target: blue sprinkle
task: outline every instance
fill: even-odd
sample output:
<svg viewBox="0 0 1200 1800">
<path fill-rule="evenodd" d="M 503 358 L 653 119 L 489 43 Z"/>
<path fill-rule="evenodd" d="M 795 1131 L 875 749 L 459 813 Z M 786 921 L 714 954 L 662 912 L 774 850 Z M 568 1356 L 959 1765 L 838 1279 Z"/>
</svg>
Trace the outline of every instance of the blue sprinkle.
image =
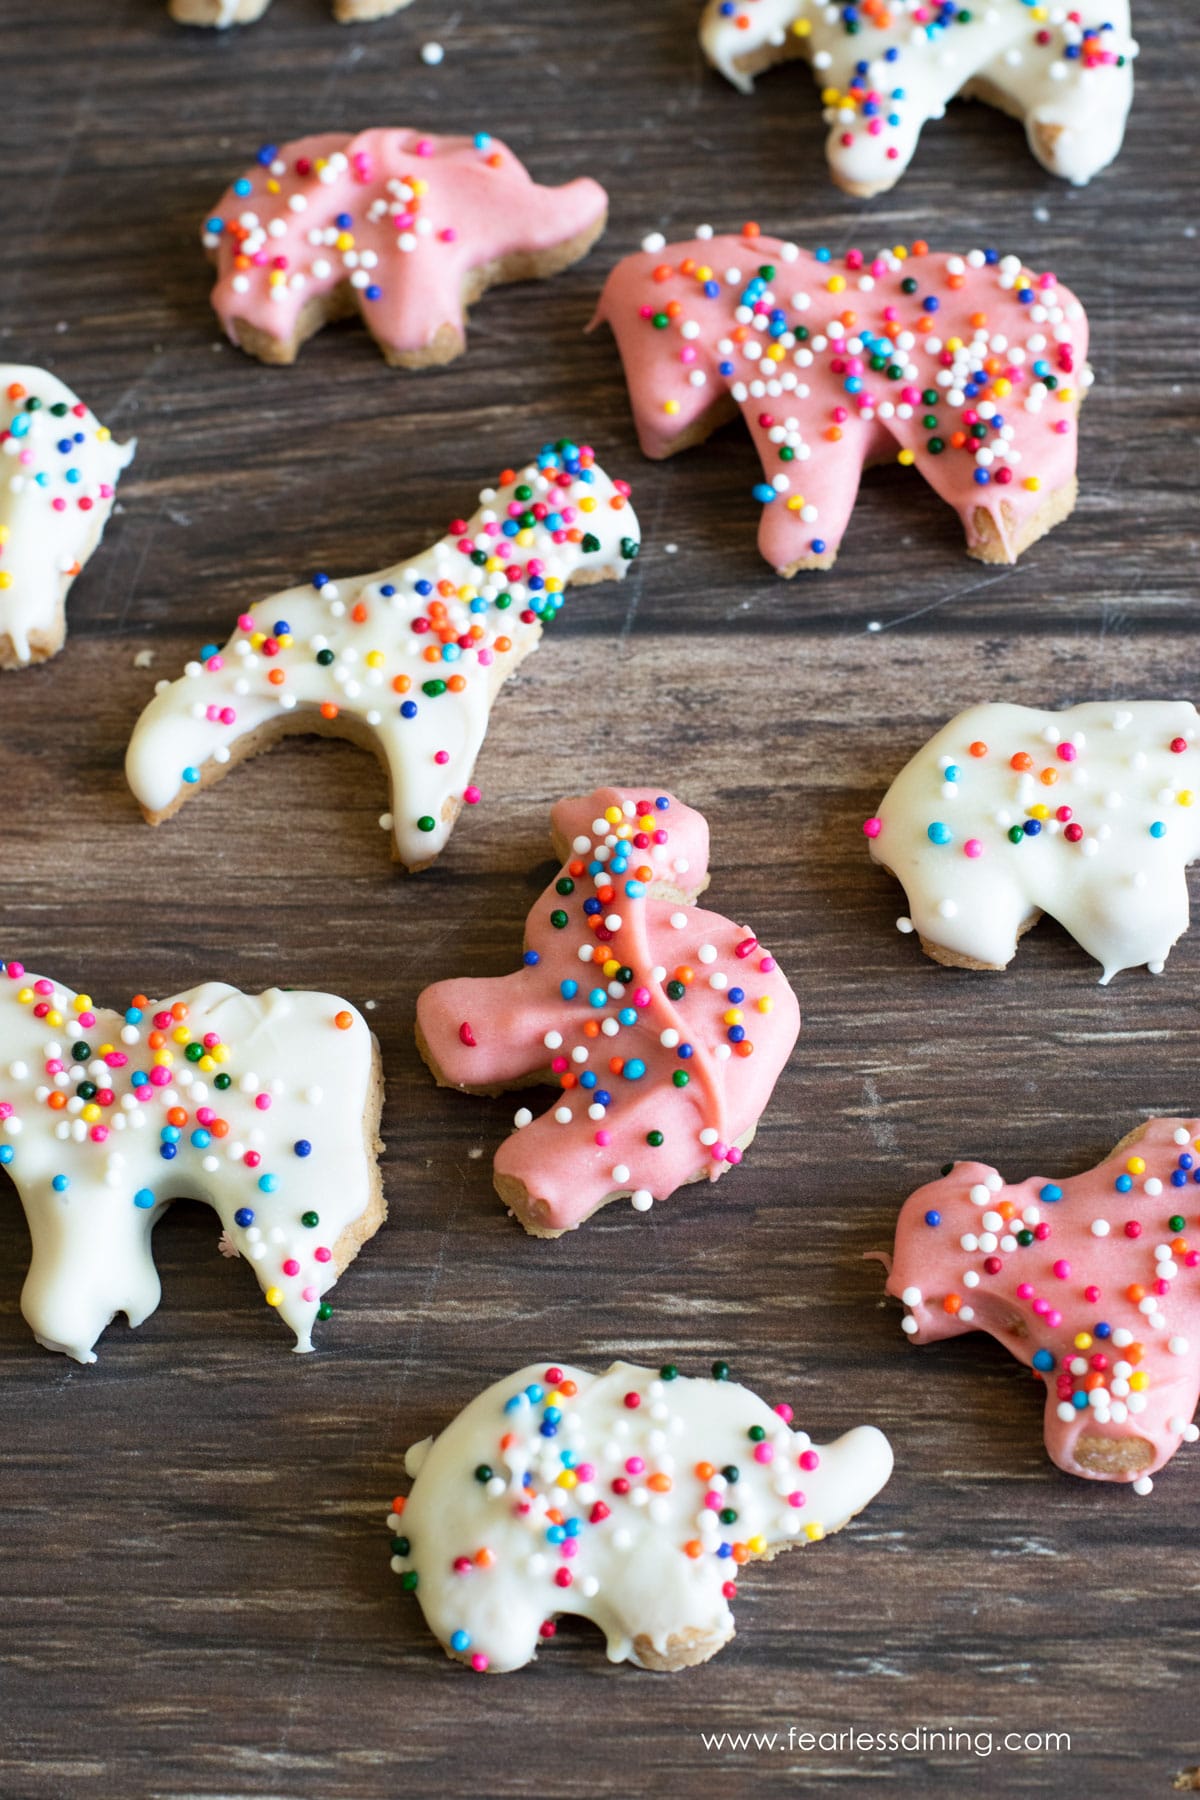
<svg viewBox="0 0 1200 1800">
<path fill-rule="evenodd" d="M 1045 1185 L 1040 1189 L 1039 1197 L 1043 1202 L 1052 1203 L 1060 1201 L 1063 1196 L 1063 1189 L 1056 1184 L 1050 1183 Z"/>
<path fill-rule="evenodd" d="M 1038 1349 L 1032 1357 L 1032 1366 L 1040 1371 L 1048 1371 L 1054 1367 L 1055 1359 L 1052 1353 L 1045 1349 Z"/>
<path fill-rule="evenodd" d="M 151 1190 L 144 1188 L 135 1193 L 132 1203 L 141 1210 L 151 1210 L 155 1204 L 155 1196 Z"/>
<path fill-rule="evenodd" d="M 245 1229 L 253 1223 L 255 1215 L 253 1210 L 248 1207 L 242 1207 L 235 1212 L 234 1219 L 236 1225 Z"/>
<path fill-rule="evenodd" d="M 462 1652 L 469 1648 L 471 1641 L 470 1635 L 464 1630 L 456 1630 L 451 1636 L 450 1641 L 451 1648 L 457 1652 Z"/>
<path fill-rule="evenodd" d="M 579 983 L 571 978 L 560 983 L 560 993 L 562 998 L 569 1001 L 575 998 L 578 992 Z"/>
<path fill-rule="evenodd" d="M 52 1183 L 52 1187 L 55 1192 L 61 1193 L 67 1191 L 70 1185 L 69 1179 L 66 1175 L 60 1174 L 53 1177 Z"/>
<path fill-rule="evenodd" d="M 943 822 L 934 821 L 927 828 L 927 836 L 931 842 L 937 845 L 946 845 L 953 841 L 953 833 L 950 827 Z"/>
<path fill-rule="evenodd" d="M 523 964 L 528 967 L 532 967 L 537 966 L 540 962 L 540 957 L 539 953 L 533 950 L 526 950 L 523 955 Z"/>
<path fill-rule="evenodd" d="M 311 1154 L 312 1146 L 310 1142 L 302 1139 L 297 1141 L 293 1146 L 293 1151 L 296 1156 L 302 1158 L 306 1158 Z"/>
<path fill-rule="evenodd" d="M 261 1176 L 258 1180 L 257 1185 L 260 1190 L 268 1194 L 276 1191 L 279 1184 L 277 1175 L 268 1173 Z"/>
<path fill-rule="evenodd" d="M 941 1213 L 934 1209 L 931 1209 L 924 1216 L 926 1225 L 934 1229 L 941 1224 Z"/>
</svg>

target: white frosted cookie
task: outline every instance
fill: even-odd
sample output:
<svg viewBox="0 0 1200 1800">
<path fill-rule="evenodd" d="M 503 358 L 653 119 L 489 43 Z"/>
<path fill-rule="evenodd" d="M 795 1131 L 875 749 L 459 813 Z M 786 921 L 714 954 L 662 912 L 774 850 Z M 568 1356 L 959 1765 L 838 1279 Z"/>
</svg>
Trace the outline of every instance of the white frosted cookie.
<svg viewBox="0 0 1200 1800">
<path fill-rule="evenodd" d="M 11 962 L 0 962 L 0 1168 L 13 1180 L 25 1210 L 33 1255 L 20 1303 L 38 1342 L 84 1363 L 95 1361 L 94 1344 L 118 1311 L 137 1327 L 158 1307 L 160 1285 L 151 1250 L 152 1230 L 173 1199 L 185 1197 L 209 1203 L 222 1219 L 222 1253 L 243 1256 L 304 1352 L 311 1349 L 311 1326 L 332 1311 L 323 1297 L 386 1215 L 376 1158 L 382 1082 L 376 1041 L 359 1013 L 327 993 L 272 989 L 254 997 L 215 981 L 158 1003 L 137 995 L 123 1013 L 102 1011 L 86 996 Z"/>
<path fill-rule="evenodd" d="M 624 482 L 609 480 L 588 449 L 560 442 L 519 473 L 504 471 L 471 520 L 455 519 L 439 542 L 383 571 L 339 581 L 317 573 L 309 583 L 255 604 L 238 618 L 234 634 L 222 648 L 209 643 L 176 682 L 161 681 L 135 728 L 126 759 L 127 779 L 148 821 L 157 825 L 239 761 L 285 736 L 300 733 L 347 737 L 374 750 L 390 776 L 393 853 L 409 869 L 425 868 L 445 846 L 460 809 L 482 798 L 472 779 L 494 698 L 564 603 L 566 586 L 622 578 L 639 548 L 638 526 Z"/>
<path fill-rule="evenodd" d="M 1103 966 L 1102 985 L 1121 969 L 1145 963 L 1156 974 L 1189 921 L 1186 866 L 1200 854 L 1200 722 L 1190 701 L 1088 702 L 1058 713 L 1009 704 L 983 704 L 962 712 L 929 741 L 893 782 L 876 815 L 863 824 L 872 857 L 904 884 L 911 917 L 900 920 L 901 930 L 916 930 L 928 955 L 951 966 L 1002 970 L 1015 954 L 1018 938 L 1045 912 L 1054 918 Z"/>
<path fill-rule="evenodd" d="M 135 444 L 119 445 L 85 404 L 57 376 L 34 366 L 0 364 L 0 670 L 46 660 L 60 650 L 66 635 L 65 603 L 70 587 L 97 547 L 112 509 L 118 478 L 133 457 Z"/>
<path fill-rule="evenodd" d="M 168 10 L 172 18 L 181 23 L 225 29 L 234 25 L 251 23 L 262 17 L 272 0 L 168 0 Z M 333 16 L 340 23 L 368 22 L 386 17 L 412 4 L 412 0 L 332 0 Z"/>
<path fill-rule="evenodd" d="M 427 1622 L 447 1653 L 481 1672 L 514 1670 L 531 1661 L 563 1612 L 592 1619 L 606 1635 L 608 1659 L 663 1671 L 703 1663 L 733 1638 L 736 1577 L 745 1564 L 836 1533 L 882 1489 L 892 1470 L 891 1446 L 875 1427 L 859 1426 L 823 1448 L 792 1426 L 789 1406 L 770 1407 L 715 1363 L 713 1379 L 685 1378 L 671 1365 L 658 1372 L 617 1361 L 599 1376 L 562 1365 L 533 1364 L 485 1390 L 438 1436 L 412 1448 L 405 1459 L 413 1490 L 392 1507 L 393 1569 L 420 1603 Z"/>
<path fill-rule="evenodd" d="M 1078 0 L 1074 6 L 1037 4 L 1032 0 L 988 0 L 971 8 L 929 0 L 859 0 L 853 5 L 822 0 L 707 0 L 700 36 L 708 59 L 743 91 L 750 92 L 753 76 L 781 61 L 804 57 L 820 81 L 828 131 L 827 154 L 833 179 L 846 191 L 864 197 L 890 189 L 908 167 L 925 122 L 940 119 L 952 97 L 979 98 L 1023 121 L 1032 153 L 1050 172 L 1079 185 L 1107 166 L 1119 152 L 1132 96 L 1132 66 L 1138 47 L 1131 37 L 1128 0 Z"/>
</svg>

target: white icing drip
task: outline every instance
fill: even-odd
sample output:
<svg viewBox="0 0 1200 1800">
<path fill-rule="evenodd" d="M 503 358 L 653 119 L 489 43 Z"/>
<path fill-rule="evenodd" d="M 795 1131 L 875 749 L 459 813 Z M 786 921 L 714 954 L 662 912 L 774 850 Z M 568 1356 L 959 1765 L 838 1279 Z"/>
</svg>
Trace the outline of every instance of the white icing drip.
<svg viewBox="0 0 1200 1800">
<path fill-rule="evenodd" d="M 719 1546 L 744 1545 L 755 1558 L 836 1532 L 880 1491 L 892 1471 L 892 1450 L 878 1429 L 860 1426 L 821 1450 L 748 1389 L 727 1380 L 667 1379 L 620 1361 L 598 1377 L 559 1364 L 557 1390 L 547 1386 L 545 1364 L 532 1365 L 483 1392 L 435 1439 L 410 1450 L 405 1467 L 416 1480 L 402 1516 L 389 1521 L 410 1547 L 392 1560 L 397 1573 L 417 1572 L 416 1593 L 431 1628 L 447 1650 L 499 1672 L 520 1667 L 536 1653 L 542 1624 L 562 1610 L 591 1619 L 604 1631 L 610 1660 L 645 1663 L 647 1647 L 672 1661 L 703 1661 L 733 1635 L 733 1618 L 723 1585 L 739 1576 L 739 1563 Z M 554 1537 L 565 1527 L 577 1549 L 568 1556 Z M 551 1437 L 540 1432 L 551 1403 L 558 1415 Z M 551 1507 L 564 1515 L 561 1528 L 546 1519 Z M 615 1493 L 613 1479 L 628 1481 L 627 1493 Z M 714 1471 L 703 1481 L 696 1472 L 701 1462 Z M 736 1481 L 719 1472 L 734 1465 Z"/>
</svg>

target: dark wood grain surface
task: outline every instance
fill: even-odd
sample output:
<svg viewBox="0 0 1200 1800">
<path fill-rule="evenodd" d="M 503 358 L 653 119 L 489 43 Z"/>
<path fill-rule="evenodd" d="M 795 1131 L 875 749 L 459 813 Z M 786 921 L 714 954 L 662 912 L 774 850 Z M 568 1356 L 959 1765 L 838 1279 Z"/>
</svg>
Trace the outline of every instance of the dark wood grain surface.
<svg viewBox="0 0 1200 1800">
<path fill-rule="evenodd" d="M 892 928 L 903 898 L 866 859 L 857 827 L 895 770 L 961 704 L 999 696 L 1051 706 L 1104 695 L 1196 697 L 1196 9 L 1184 0 L 1142 0 L 1137 101 L 1120 164 L 1078 193 L 1040 172 L 1013 122 L 956 105 L 894 193 L 866 206 L 840 198 L 825 178 L 818 102 L 804 67 L 776 72 L 746 101 L 701 65 L 693 0 L 423 0 L 387 24 L 339 30 L 322 0 L 278 0 L 263 24 L 222 38 L 172 26 L 156 0 L 2 0 L 0 353 L 54 368 L 139 448 L 104 545 L 74 592 L 67 650 L 48 667 L 0 678 L 1 949 L 113 1003 L 218 976 L 250 989 L 290 982 L 339 990 L 370 1011 L 388 1069 L 385 1176 L 392 1220 L 343 1280 L 317 1356 L 297 1359 L 246 1270 L 217 1256 L 214 1216 L 180 1204 L 155 1233 L 164 1300 L 138 1334 L 114 1324 L 88 1370 L 37 1349 L 17 1310 L 29 1240 L 11 1188 L 0 1193 L 0 1794 L 7 1800 L 392 1800 L 392 1796 L 708 1796 L 757 1792 L 1156 1796 L 1198 1761 L 1195 1543 L 1200 1524 L 1200 1450 L 1184 1449 L 1148 1499 L 1060 1476 L 1042 1454 L 1038 1389 L 987 1341 L 907 1348 L 873 1262 L 904 1196 L 954 1154 L 975 1153 L 1009 1171 L 1083 1169 L 1143 1115 L 1198 1106 L 1200 922 L 1157 980 L 1136 970 L 1102 991 L 1084 954 L 1044 923 L 1003 978 L 938 970 Z M 899 468 L 869 476 L 836 571 L 781 585 L 756 557 L 751 450 L 735 430 L 666 466 L 640 460 L 611 341 L 581 334 L 603 273 L 650 228 L 737 227 L 747 215 L 806 244 L 995 243 L 1060 272 L 1089 305 L 1098 382 L 1083 419 L 1080 502 L 1073 518 L 1011 570 L 968 562 L 954 518 Z M 600 1365 L 615 1354 L 703 1371 L 716 1354 L 821 1438 L 869 1418 L 892 1435 L 898 1470 L 882 1498 L 844 1535 L 743 1581 L 736 1643 L 705 1669 L 665 1679 L 607 1665 L 596 1633 L 569 1625 L 530 1671 L 482 1682 L 444 1660 L 388 1570 L 384 1519 L 407 1443 L 441 1426 L 479 1387 L 538 1355 Z M 716 1188 L 689 1188 L 644 1218 L 621 1206 L 557 1244 L 526 1239 L 493 1197 L 489 1160 L 511 1107 L 434 1090 L 411 1041 L 415 995 L 430 978 L 509 967 L 527 906 L 545 878 L 550 801 L 610 779 L 669 784 L 711 819 L 715 907 L 749 916 L 795 980 L 806 1023 L 746 1166 Z M 625 586 L 582 591 L 498 709 L 478 774 L 485 797 L 431 873 L 405 880 L 388 864 L 382 777 L 372 760 L 339 744 L 285 744 L 151 834 L 123 786 L 123 748 L 149 690 L 246 603 L 309 572 L 371 569 L 435 537 L 495 471 L 565 432 L 634 481 L 646 549 Z M 361 329 L 328 331 L 290 372 L 259 367 L 217 340 L 196 223 L 262 140 L 381 123 L 500 132 L 543 181 L 593 173 L 611 189 L 611 230 L 586 263 L 550 284 L 495 292 L 479 306 L 464 360 L 420 377 L 386 370 Z M 705 1751 L 701 1730 L 1070 1732 L 1070 1754 Z"/>
</svg>

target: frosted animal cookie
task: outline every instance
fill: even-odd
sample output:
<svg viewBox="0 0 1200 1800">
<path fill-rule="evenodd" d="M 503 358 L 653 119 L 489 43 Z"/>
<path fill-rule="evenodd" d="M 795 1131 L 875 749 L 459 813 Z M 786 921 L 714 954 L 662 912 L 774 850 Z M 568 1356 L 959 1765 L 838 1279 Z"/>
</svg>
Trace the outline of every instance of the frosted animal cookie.
<svg viewBox="0 0 1200 1800">
<path fill-rule="evenodd" d="M 159 1003 L 137 995 L 123 1014 L 96 1009 L 91 999 L 12 962 L 0 963 L 0 1165 L 14 1181 L 28 1221 L 33 1255 L 20 1304 L 39 1343 L 86 1363 L 95 1361 L 94 1344 L 118 1311 L 136 1328 L 157 1308 L 161 1290 L 151 1251 L 152 1229 L 174 1198 L 203 1199 L 222 1218 L 222 1251 L 245 1257 L 303 1351 L 311 1350 L 311 1326 L 333 1310 L 322 1298 L 384 1220 L 386 1210 L 376 1161 L 382 1080 L 376 1043 L 361 1015 L 330 994 L 274 989 L 253 997 L 215 981 Z"/>
<path fill-rule="evenodd" d="M 1080 0 L 1069 8 L 1026 0 L 994 0 L 968 10 L 942 0 L 857 0 L 854 5 L 823 0 L 707 0 L 700 36 L 708 60 L 746 93 L 754 75 L 778 62 L 804 56 L 820 78 L 828 132 L 827 155 L 833 179 L 843 189 L 862 198 L 888 190 L 907 169 L 925 121 L 940 119 L 954 95 L 981 99 L 1024 121 L 1031 152 L 1049 172 L 1081 186 L 1111 162 L 1120 150 L 1132 97 L 1132 64 L 1138 48 L 1130 36 L 1129 0 Z"/>
<path fill-rule="evenodd" d="M 996 970 L 1009 964 L 1022 934 L 1048 912 L 1103 966 L 1102 985 L 1123 969 L 1145 963 L 1156 974 L 1189 921 L 1186 867 L 1200 853 L 1200 721 L 1190 701 L 1090 702 L 1057 713 L 1008 704 L 985 704 L 968 709 L 945 726 L 903 770 L 864 829 L 872 857 L 902 881 L 912 917 L 901 920 L 901 930 L 917 930 L 925 953 L 948 966 Z"/>
<path fill-rule="evenodd" d="M 537 1362 L 483 1391 L 439 1436 L 411 1448 L 405 1462 L 412 1493 L 393 1502 L 393 1567 L 448 1655 L 479 1671 L 506 1672 L 528 1664 L 564 1612 L 593 1620 L 606 1635 L 608 1660 L 660 1671 L 691 1667 L 713 1657 L 736 1634 L 731 1607 L 739 1568 L 838 1532 L 879 1493 L 894 1462 L 888 1440 L 873 1426 L 857 1426 L 825 1448 L 792 1427 L 790 1406 L 770 1407 L 716 1362 L 711 1381 L 614 1362 L 602 1375 Z"/>
<path fill-rule="evenodd" d="M 640 1212 L 692 1180 L 716 1180 L 741 1159 L 799 1034 L 799 1008 L 785 977 L 750 929 L 692 904 L 708 883 L 708 829 L 702 816 L 670 796 L 641 789 L 603 788 L 588 796 L 560 801 L 552 810 L 552 842 L 564 866 L 528 914 L 521 968 L 506 977 L 442 980 L 418 999 L 418 1047 L 440 1084 L 489 1095 L 538 1081 L 559 1087 L 558 1103 L 536 1120 L 523 1106 L 493 1162 L 496 1191 L 530 1234 L 549 1237 L 576 1228 L 600 1207 L 627 1194 Z"/>
<path fill-rule="evenodd" d="M 160 824 L 194 794 L 256 751 L 296 733 L 346 737 L 375 751 L 390 777 L 393 856 L 412 871 L 428 866 L 444 847 L 462 804 L 476 805 L 482 796 L 471 778 L 496 696 L 564 603 L 566 586 L 622 578 L 640 543 L 627 483 L 608 479 L 589 449 L 560 441 L 520 473 L 502 471 L 496 489 L 484 489 L 472 520 L 452 520 L 446 536 L 424 552 L 377 573 L 340 582 L 318 573 L 309 584 L 271 597 L 242 614 L 225 648 L 207 644 L 177 682 L 161 682 L 134 730 L 126 760 L 127 779 L 149 823 Z"/>
<path fill-rule="evenodd" d="M 168 9 L 173 19 L 185 24 L 226 28 L 236 24 L 251 23 L 262 17 L 272 0 L 168 0 Z M 333 17 L 340 23 L 369 22 L 387 17 L 411 4 L 413 0 L 332 0 Z"/>
<path fill-rule="evenodd" d="M 291 364 L 305 340 L 330 321 L 359 311 L 389 364 L 411 368 L 448 363 L 465 349 L 465 310 L 492 285 L 553 275 L 582 258 L 605 229 L 608 196 L 596 182 L 583 178 L 554 189 L 537 185 L 506 145 L 482 132 L 473 137 L 448 137 L 401 129 L 371 129 L 355 135 L 326 134 L 260 150 L 256 164 L 227 191 L 203 227 L 203 241 L 218 270 L 211 302 L 229 339 L 265 363 Z"/>
<path fill-rule="evenodd" d="M 72 584 L 97 547 L 112 508 L 118 477 L 134 456 L 135 443 L 119 446 L 86 405 L 56 376 L 38 367 L 0 364 L 0 546 L 0 669 L 11 669 L 46 660 L 60 651 L 66 635 L 65 602 Z"/>
<path fill-rule="evenodd" d="M 1191 1248 L 1186 1234 L 1200 1176 L 1200 1119 L 1154 1118 L 1131 1132 L 1098 1167 L 1078 1176 L 1007 1184 L 994 1169 L 976 1162 L 958 1163 L 907 1199 L 900 1216 L 886 1291 L 906 1304 L 905 1331 L 918 1344 L 985 1330 L 1044 1381 L 1046 1389 L 1045 1436 L 1047 1451 L 1060 1469 L 1090 1479 L 1133 1483 L 1138 1494 L 1151 1491 L 1151 1475 L 1200 1434 L 1192 1421 L 1200 1391 L 1200 1247 Z"/>
<path fill-rule="evenodd" d="M 1088 326 L 1082 306 L 1053 274 L 1034 275 L 1015 257 L 981 249 L 964 256 L 931 253 L 923 242 L 868 258 L 855 249 L 836 261 L 827 249 L 811 254 L 746 224 L 740 237 L 714 235 L 705 227 L 692 241 L 666 245 L 657 233 L 610 274 L 596 314 L 616 335 L 643 453 L 660 459 L 697 445 L 740 410 L 758 451 L 765 479 L 752 490 L 763 505 L 759 549 L 781 576 L 832 566 L 853 510 L 863 467 L 893 458 L 914 468 L 961 516 L 970 555 L 986 562 L 1010 562 L 1072 511 L 1076 495 L 1076 411 L 1092 376 L 1087 364 Z"/>
</svg>

